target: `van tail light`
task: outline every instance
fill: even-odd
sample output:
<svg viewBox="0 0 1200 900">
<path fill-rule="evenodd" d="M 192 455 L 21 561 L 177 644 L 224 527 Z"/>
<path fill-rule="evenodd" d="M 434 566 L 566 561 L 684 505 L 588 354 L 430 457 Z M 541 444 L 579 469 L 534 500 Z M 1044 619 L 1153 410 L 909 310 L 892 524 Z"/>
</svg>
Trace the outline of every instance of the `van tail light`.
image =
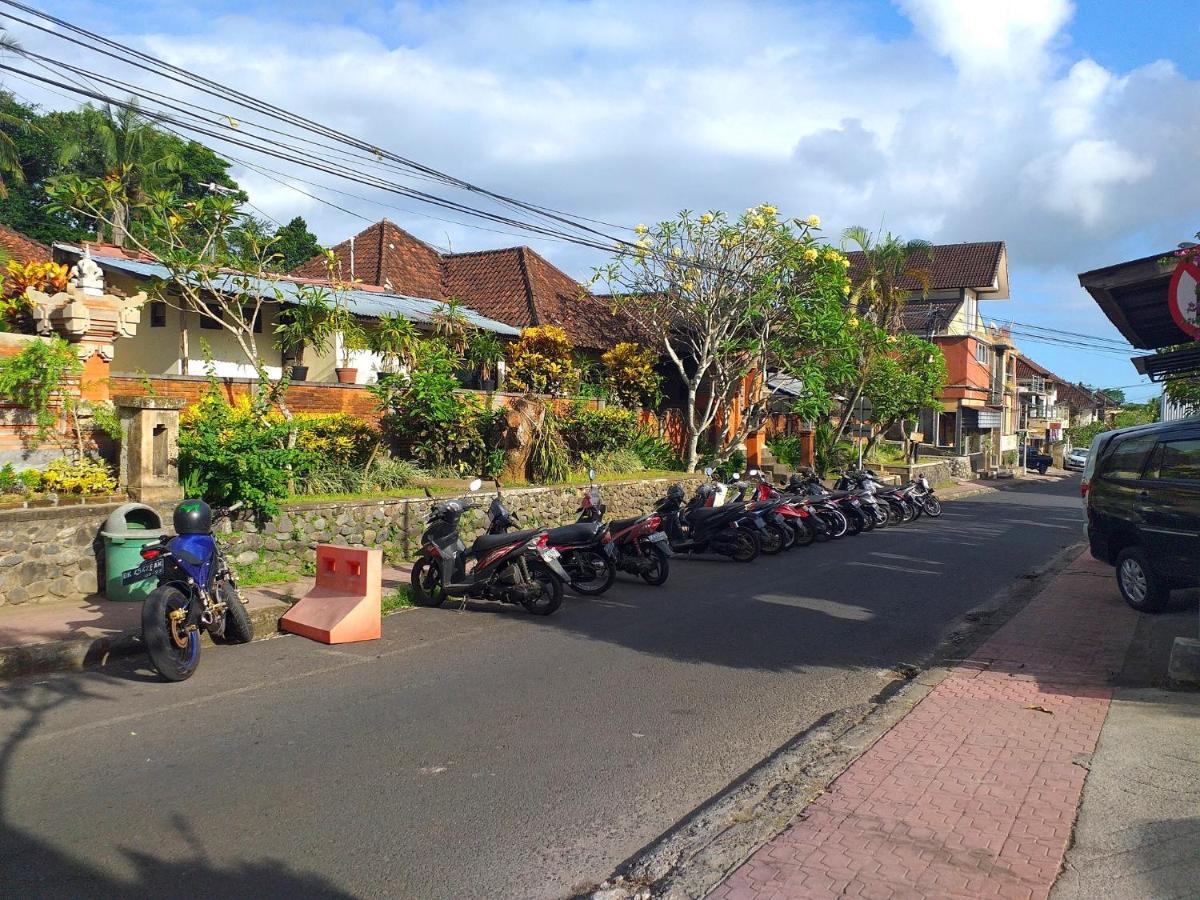
<svg viewBox="0 0 1200 900">
<path fill-rule="evenodd" d="M 155 559 L 162 554 L 162 548 L 157 546 L 143 547 L 140 552 L 141 557 L 145 560 Z"/>
</svg>

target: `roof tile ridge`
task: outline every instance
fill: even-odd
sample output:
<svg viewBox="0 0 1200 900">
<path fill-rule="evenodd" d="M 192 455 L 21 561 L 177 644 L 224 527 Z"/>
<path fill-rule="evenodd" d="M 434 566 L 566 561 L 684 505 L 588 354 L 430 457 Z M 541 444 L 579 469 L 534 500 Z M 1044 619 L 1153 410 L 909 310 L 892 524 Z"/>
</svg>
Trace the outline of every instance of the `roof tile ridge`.
<svg viewBox="0 0 1200 900">
<path fill-rule="evenodd" d="M 525 256 L 526 247 L 522 246 L 516 248 L 520 272 L 525 285 L 526 297 L 530 312 L 532 325 L 537 326 L 541 324 L 533 293 L 532 285 Z"/>
</svg>

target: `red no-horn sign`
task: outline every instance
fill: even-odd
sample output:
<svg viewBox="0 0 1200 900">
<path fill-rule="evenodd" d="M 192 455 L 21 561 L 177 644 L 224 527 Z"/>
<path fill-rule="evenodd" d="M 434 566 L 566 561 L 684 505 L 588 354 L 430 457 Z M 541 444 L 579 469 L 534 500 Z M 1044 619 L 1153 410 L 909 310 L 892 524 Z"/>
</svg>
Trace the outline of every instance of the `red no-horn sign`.
<svg viewBox="0 0 1200 900">
<path fill-rule="evenodd" d="M 1170 282 L 1168 294 L 1168 304 L 1172 317 L 1181 330 L 1195 339 L 1200 339 L 1200 298 L 1197 293 L 1197 286 L 1200 282 L 1200 269 L 1195 260 L 1181 260 L 1174 271 Z"/>
</svg>

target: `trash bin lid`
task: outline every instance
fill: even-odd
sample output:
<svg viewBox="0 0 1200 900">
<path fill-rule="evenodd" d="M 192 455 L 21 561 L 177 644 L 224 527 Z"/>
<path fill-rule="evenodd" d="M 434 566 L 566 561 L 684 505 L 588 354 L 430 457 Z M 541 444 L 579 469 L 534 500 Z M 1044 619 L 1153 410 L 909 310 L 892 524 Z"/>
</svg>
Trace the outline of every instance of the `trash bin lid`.
<svg viewBox="0 0 1200 900">
<path fill-rule="evenodd" d="M 102 535 L 114 537 L 144 537 L 159 536 L 163 531 L 161 518 L 154 509 L 143 504 L 128 503 L 120 506 L 109 515 L 102 528 Z"/>
</svg>

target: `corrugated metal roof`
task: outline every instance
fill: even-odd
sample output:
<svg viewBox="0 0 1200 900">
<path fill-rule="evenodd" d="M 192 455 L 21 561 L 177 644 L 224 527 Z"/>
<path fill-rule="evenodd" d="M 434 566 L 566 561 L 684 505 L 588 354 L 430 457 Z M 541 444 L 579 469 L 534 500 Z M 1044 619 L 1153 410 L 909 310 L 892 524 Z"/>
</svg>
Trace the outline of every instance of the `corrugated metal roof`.
<svg viewBox="0 0 1200 900">
<path fill-rule="evenodd" d="M 388 292 L 351 289 L 345 293 L 346 307 L 360 317 L 376 318 L 387 313 L 398 313 L 416 324 L 430 324 L 438 309 L 444 305 L 439 301 Z M 229 275 L 228 284 L 232 290 L 244 291 L 272 299 L 279 297 L 284 303 L 297 301 L 299 285 L 293 281 Z M 138 260 L 93 255 L 93 259 L 99 266 L 143 278 L 157 278 L 167 280 L 171 278 L 169 270 L 160 263 Z M 458 307 L 466 319 L 473 327 L 507 336 L 518 336 L 521 330 L 482 315 L 466 307 Z M 56 245 L 65 250 L 81 253 L 79 249 L 66 245 Z"/>
</svg>

